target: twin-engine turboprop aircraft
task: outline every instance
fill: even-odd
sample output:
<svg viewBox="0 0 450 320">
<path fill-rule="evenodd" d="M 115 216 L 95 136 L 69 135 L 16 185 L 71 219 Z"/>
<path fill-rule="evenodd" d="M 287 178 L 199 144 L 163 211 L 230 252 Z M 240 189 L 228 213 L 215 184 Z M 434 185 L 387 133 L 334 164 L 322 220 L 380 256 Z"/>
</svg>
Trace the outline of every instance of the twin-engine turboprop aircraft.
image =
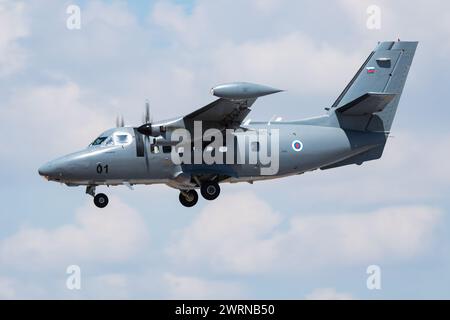
<svg viewBox="0 0 450 320">
<path fill-rule="evenodd" d="M 319 169 L 324 170 L 379 159 L 382 155 L 418 42 L 380 42 L 338 98 L 325 115 L 305 120 L 257 122 L 245 120 L 257 98 L 282 91 L 268 87 L 247 83 L 234 83 L 217 86 L 210 91 L 218 100 L 183 117 L 155 123 L 151 122 L 148 105 L 144 124 L 138 127 L 127 127 L 119 120 L 117 127 L 106 131 L 93 141 L 86 149 L 49 162 L 39 169 L 39 174 L 51 181 L 61 182 L 69 186 L 86 186 L 86 193 L 94 197 L 94 204 L 102 209 L 108 205 L 108 197 L 102 193 L 96 194 L 96 187 L 121 185 L 132 186 L 138 184 L 165 184 L 180 191 L 179 198 L 182 205 L 192 208 L 198 201 L 197 188 L 205 200 L 214 200 L 219 196 L 221 183 L 250 182 L 285 177 Z"/>
</svg>

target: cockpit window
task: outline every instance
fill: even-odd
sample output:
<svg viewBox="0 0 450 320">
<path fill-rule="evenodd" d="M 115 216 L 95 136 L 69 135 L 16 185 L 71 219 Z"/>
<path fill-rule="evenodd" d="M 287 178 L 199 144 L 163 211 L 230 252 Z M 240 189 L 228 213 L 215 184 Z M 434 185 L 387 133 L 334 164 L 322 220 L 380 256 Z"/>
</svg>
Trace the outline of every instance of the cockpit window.
<svg viewBox="0 0 450 320">
<path fill-rule="evenodd" d="M 108 137 L 98 137 L 98 138 L 94 140 L 95 141 L 91 143 L 91 146 L 97 146 L 103 143 L 107 138 Z"/>
<path fill-rule="evenodd" d="M 126 132 L 112 132 L 114 133 L 103 134 L 93 142 L 90 146 L 107 146 L 105 147 L 114 146 L 124 146 L 132 143 L 132 135 Z"/>
<path fill-rule="evenodd" d="M 107 146 L 110 146 L 114 144 L 114 142 L 112 138 L 113 137 L 108 137 L 105 142 L 106 147 Z"/>
</svg>

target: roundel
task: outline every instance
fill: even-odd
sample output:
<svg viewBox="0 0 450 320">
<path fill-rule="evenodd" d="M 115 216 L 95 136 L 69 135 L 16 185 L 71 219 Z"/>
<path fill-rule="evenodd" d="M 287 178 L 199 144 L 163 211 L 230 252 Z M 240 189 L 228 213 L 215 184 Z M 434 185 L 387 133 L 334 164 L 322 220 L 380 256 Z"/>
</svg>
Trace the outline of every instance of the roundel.
<svg viewBox="0 0 450 320">
<path fill-rule="evenodd" d="M 294 140 L 292 143 L 292 149 L 296 152 L 300 152 L 303 148 L 303 143 L 299 140 Z"/>
</svg>

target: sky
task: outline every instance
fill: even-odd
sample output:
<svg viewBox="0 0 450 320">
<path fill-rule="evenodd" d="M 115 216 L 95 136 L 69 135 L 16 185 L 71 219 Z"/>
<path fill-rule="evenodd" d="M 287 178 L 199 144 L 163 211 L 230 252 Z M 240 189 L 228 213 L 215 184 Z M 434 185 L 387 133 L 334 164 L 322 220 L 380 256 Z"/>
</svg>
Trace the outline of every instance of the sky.
<svg viewBox="0 0 450 320">
<path fill-rule="evenodd" d="M 223 298 L 268 299 L 450 299 L 450 265 L 449 212 L 450 170 L 446 163 L 450 155 L 449 102 L 450 64 L 450 3 L 446 1 L 340 0 L 336 1 L 244 0 L 236 4 L 226 0 L 169 1 L 122 1 L 0 0 L 0 110 L 2 146 L 0 153 L 0 299 L 97 299 L 218 299 Z M 230 81 L 248 81 L 285 89 L 283 93 L 259 99 L 249 117 L 254 120 L 268 120 L 275 115 L 291 120 L 320 115 L 331 105 L 378 42 L 399 39 L 420 42 L 382 160 L 261 183 L 223 185 L 221 197 L 212 203 L 201 200 L 195 208 L 187 209 L 178 204 L 178 191 L 164 186 L 97 188 L 111 198 L 107 209 L 96 209 L 83 187 L 73 188 L 43 180 L 36 171 L 46 161 L 86 147 L 98 134 L 114 126 L 117 115 L 123 115 L 128 125 L 140 125 L 146 99 L 150 100 L 153 119 L 160 120 L 186 114 L 211 102 L 210 87 Z M 67 29 L 67 6 L 78 5 L 81 10 L 81 29 Z M 77 265 L 81 271 L 81 290 L 69 290 L 67 267 Z M 380 290 L 367 289 L 368 266 L 379 266 L 381 283 Z M 380 29 L 367 28 L 369 5 L 380 7 Z"/>
</svg>

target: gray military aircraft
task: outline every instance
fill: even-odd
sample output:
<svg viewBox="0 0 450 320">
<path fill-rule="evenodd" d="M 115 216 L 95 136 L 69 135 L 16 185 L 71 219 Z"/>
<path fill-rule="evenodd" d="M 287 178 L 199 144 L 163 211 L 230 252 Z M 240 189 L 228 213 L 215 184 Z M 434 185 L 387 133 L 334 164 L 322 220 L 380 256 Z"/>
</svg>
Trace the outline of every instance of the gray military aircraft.
<svg viewBox="0 0 450 320">
<path fill-rule="evenodd" d="M 103 185 L 111 186 L 124 185 L 131 187 L 138 184 L 165 184 L 180 191 L 179 198 L 182 205 L 192 208 L 198 201 L 197 188 L 206 200 L 215 200 L 220 194 L 220 183 L 250 182 L 292 176 L 319 169 L 324 170 L 379 159 L 382 155 L 418 42 L 380 42 L 330 108 L 326 108 L 327 114 L 313 118 L 291 121 L 274 120 L 262 122 L 245 120 L 257 98 L 282 91 L 268 87 L 247 83 L 232 83 L 215 87 L 210 91 L 220 99 L 183 117 L 154 123 L 150 119 L 148 104 L 143 125 L 137 127 L 126 127 L 122 120 L 117 122 L 117 127 L 104 132 L 85 149 L 52 161 L 39 168 L 39 173 L 48 180 L 63 183 L 69 186 L 86 186 L 86 193 L 94 197 L 96 207 L 105 208 L 109 198 L 103 193 L 96 194 L 96 187 Z"/>
</svg>

